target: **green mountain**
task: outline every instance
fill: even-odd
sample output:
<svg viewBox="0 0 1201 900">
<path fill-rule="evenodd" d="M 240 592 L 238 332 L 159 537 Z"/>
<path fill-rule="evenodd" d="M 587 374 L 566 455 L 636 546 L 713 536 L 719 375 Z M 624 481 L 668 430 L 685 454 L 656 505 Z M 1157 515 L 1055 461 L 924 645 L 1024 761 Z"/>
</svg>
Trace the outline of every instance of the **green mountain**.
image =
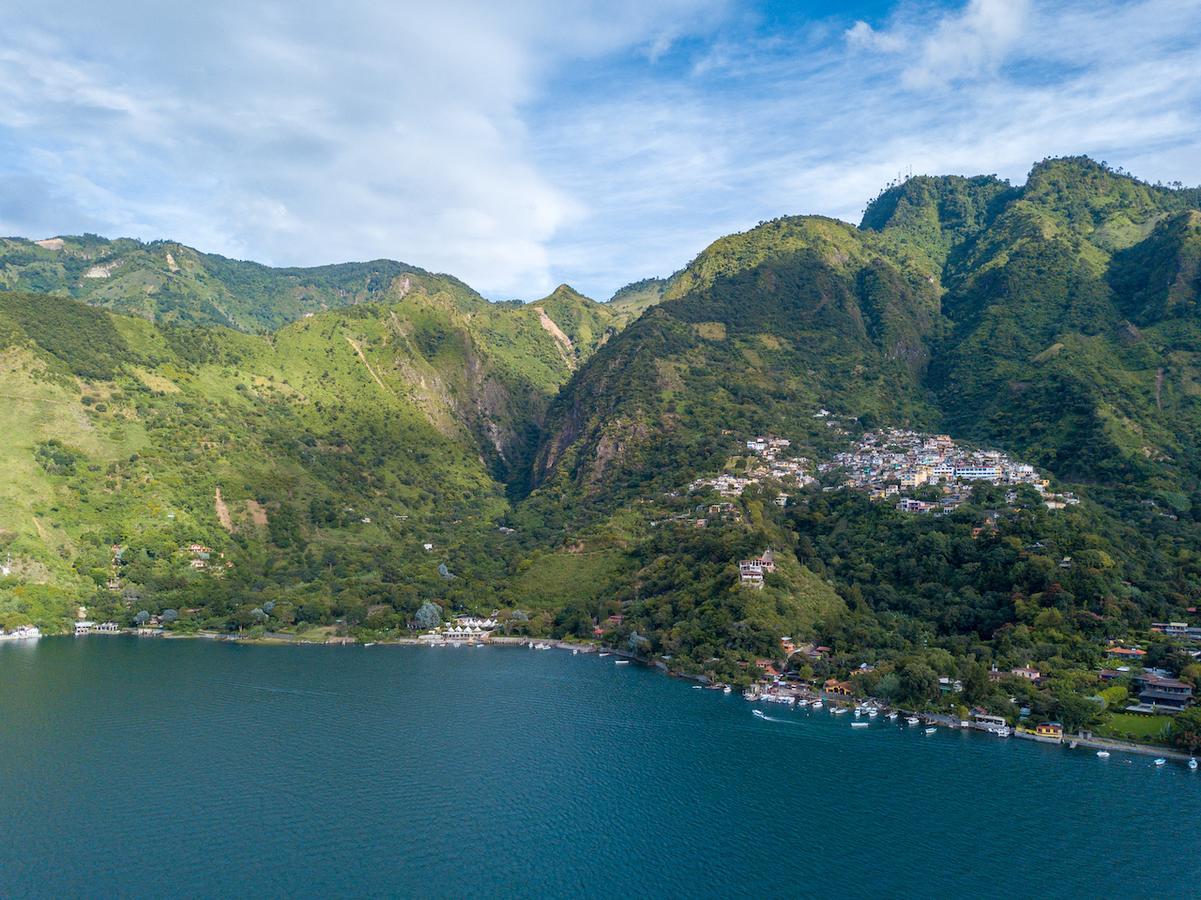
<svg viewBox="0 0 1201 900">
<path fill-rule="evenodd" d="M 152 323 L 47 295 L 0 293 L 0 416 L 8 436 L 0 461 L 0 556 L 12 559 L 15 576 L 0 581 L 0 612 L 48 620 L 119 574 L 119 592 L 100 595 L 101 606 L 144 597 L 175 608 L 213 603 L 204 616 L 225 616 L 231 592 L 250 589 L 296 608 L 319 597 L 323 620 L 343 608 L 336 598 L 349 589 L 363 608 L 417 593 L 419 585 L 486 596 L 490 545 L 506 509 L 505 479 L 521 480 L 544 410 L 571 369 L 534 307 L 463 303 L 456 294 L 417 287 L 401 296 L 311 316 L 267 336 L 247 335 L 226 329 Z M 235 565 L 221 582 L 190 569 L 192 559 L 178 549 L 196 543 L 214 548 Z M 449 560 L 464 577 L 444 584 L 436 564 Z M 119 568 L 113 564 L 113 545 L 125 548 Z M 420 547 L 434 542 L 434 557 Z"/>
<path fill-rule="evenodd" d="M 0 289 L 40 292 L 72 297 L 97 306 L 162 321 L 224 326 L 250 332 L 266 332 L 313 312 L 397 296 L 418 288 L 452 296 L 465 307 L 478 306 L 486 301 L 459 280 L 388 260 L 314 267 L 278 269 L 201 252 L 174 242 L 158 241 L 147 244 L 131 239 L 108 240 L 92 235 L 35 240 L 0 238 Z"/>
<path fill-rule="evenodd" d="M 1076 641 L 1081 629 L 1118 634 L 1133 618 L 1184 613 L 1196 598 L 1201 422 L 1195 354 L 1201 350 L 1195 237 L 1199 193 L 1151 186 L 1082 158 L 1041 162 L 1020 189 L 991 178 L 918 178 L 887 190 L 870 205 L 859 228 L 815 217 L 781 219 L 715 242 L 665 287 L 663 300 L 608 343 L 569 382 L 552 405 L 535 462 L 534 491 L 524 508 L 550 522 L 565 508 L 572 535 L 612 533 L 638 504 L 665 511 L 693 477 L 728 470 L 748 435 L 781 434 L 810 459 L 828 459 L 859 431 L 884 426 L 950 433 L 955 439 L 1001 449 L 1038 466 L 1089 502 L 1052 518 L 1044 511 L 1015 513 L 985 562 L 972 528 L 994 520 L 1006 497 L 980 490 L 977 509 L 923 522 L 842 496 L 800 498 L 780 515 L 757 490 L 743 501 L 746 533 L 788 555 L 850 602 L 854 615 L 818 634 L 864 651 L 864 643 L 891 642 L 877 630 L 937 627 L 924 641 L 962 642 L 1016 626 L 1030 608 L 1021 652 L 1035 654 L 1029 624 L 1048 608 L 1064 619 L 1052 642 Z M 656 650 L 697 657 L 713 648 L 714 629 L 679 611 L 684 598 L 738 596 L 730 569 L 717 592 L 681 566 L 676 579 L 629 593 L 625 621 Z M 1105 563 L 1082 573 L 1057 562 L 1095 551 Z M 937 562 L 924 571 L 909 542 L 929 541 Z M 682 619 L 708 644 L 672 642 Z M 992 584 L 960 575 L 962 566 L 995 568 Z M 675 536 L 682 554 L 698 539 L 686 532 Z M 824 408 L 845 428 L 814 415 Z M 859 621 L 856 639 L 839 631 Z M 732 641 L 731 623 L 716 644 Z M 734 558 L 711 553 L 709 564 Z"/>
<path fill-rule="evenodd" d="M 3 243 L 0 304 L 0 419 L 10 438 L 0 450 L 0 624 L 28 618 L 62 628 L 79 602 L 126 621 L 138 610 L 181 610 L 178 627 L 260 628 L 381 638 L 404 632 L 427 601 L 443 612 L 497 610 L 511 632 L 604 638 L 679 671 L 742 683 L 779 654 L 782 635 L 832 648 L 802 674 L 841 677 L 864 661 L 876 667 L 864 686 L 904 703 L 941 703 L 937 676 L 960 678 L 966 700 L 1004 710 L 1017 694 L 1040 715 L 1086 718 L 1106 640 L 1144 640 L 1162 665 L 1187 676 L 1188 660 L 1145 631 L 1152 619 L 1185 619 L 1201 587 L 1201 191 L 1156 187 L 1081 157 L 1039 162 L 1021 187 L 990 177 L 916 177 L 882 191 L 857 226 L 815 216 L 785 217 L 716 241 L 672 277 L 634 283 L 600 304 L 564 285 L 536 303 L 489 303 L 456 279 L 389 262 L 282 271 L 208 256 L 171 244 L 87 239 Z M 851 474 L 839 455 L 878 428 L 934 433 L 1035 466 L 1049 480 L 1045 499 L 1031 487 L 980 486 L 936 514 L 915 514 L 841 485 Z M 761 435 L 783 438 L 807 486 L 762 473 L 746 440 Z M 1054 676 L 1043 688 L 992 684 L 982 667 L 1038 664 Z M 738 563 L 772 549 L 775 563 L 757 590 L 742 586 Z M 941 492 L 917 486 L 913 502 L 938 503 Z M 741 484 L 721 495 L 717 475 Z"/>
</svg>

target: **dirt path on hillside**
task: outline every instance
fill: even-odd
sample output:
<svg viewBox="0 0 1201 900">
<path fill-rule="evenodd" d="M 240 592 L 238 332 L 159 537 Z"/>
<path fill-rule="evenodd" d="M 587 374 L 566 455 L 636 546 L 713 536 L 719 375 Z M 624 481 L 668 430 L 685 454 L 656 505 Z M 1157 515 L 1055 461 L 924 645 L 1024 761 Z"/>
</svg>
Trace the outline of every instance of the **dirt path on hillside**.
<svg viewBox="0 0 1201 900">
<path fill-rule="evenodd" d="M 359 344 L 353 339 L 348 336 L 345 338 L 352 347 L 372 377 L 382 390 L 391 395 L 392 393 L 374 370 L 368 361 Z"/>
<path fill-rule="evenodd" d="M 218 486 L 215 491 L 214 502 L 215 511 L 220 524 L 226 531 L 232 533 L 233 529 L 232 519 L 227 505 L 222 496 L 221 488 Z"/>
</svg>

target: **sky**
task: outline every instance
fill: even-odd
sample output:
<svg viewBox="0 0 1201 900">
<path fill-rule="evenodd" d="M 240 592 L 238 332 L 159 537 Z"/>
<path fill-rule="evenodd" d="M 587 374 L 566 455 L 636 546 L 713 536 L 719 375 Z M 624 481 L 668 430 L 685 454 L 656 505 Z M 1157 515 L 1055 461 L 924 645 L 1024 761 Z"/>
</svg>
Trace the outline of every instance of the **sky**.
<svg viewBox="0 0 1201 900">
<path fill-rule="evenodd" d="M 387 257 L 458 276 L 489 297 L 536 299 L 563 281 L 600 300 L 634 279 L 671 274 L 718 237 L 777 216 L 814 213 L 855 221 L 882 186 L 908 174 L 996 174 L 1020 184 L 1034 162 L 1048 156 L 1087 154 L 1151 181 L 1201 183 L 1201 0 L 956 0 L 952 2 L 724 2 L 720 0 L 451 0 L 381 3 L 376 0 L 181 3 L 0 0 L 0 234 L 37 238 L 90 231 L 112 237 L 171 238 L 210 252 L 277 265 L 309 265 Z"/>
</svg>

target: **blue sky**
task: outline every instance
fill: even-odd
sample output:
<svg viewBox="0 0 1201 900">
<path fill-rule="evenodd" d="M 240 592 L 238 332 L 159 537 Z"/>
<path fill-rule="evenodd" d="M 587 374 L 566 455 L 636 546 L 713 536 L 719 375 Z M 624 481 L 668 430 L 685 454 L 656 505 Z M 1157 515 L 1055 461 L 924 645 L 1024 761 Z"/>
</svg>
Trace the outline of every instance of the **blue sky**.
<svg viewBox="0 0 1201 900">
<path fill-rule="evenodd" d="M 457 275 L 492 297 L 537 298 L 563 280 L 600 299 L 630 280 L 673 272 L 718 236 L 782 214 L 819 213 L 855 221 L 879 188 L 902 173 L 995 173 L 1020 183 L 1034 160 L 1083 152 L 1152 180 L 1201 182 L 1201 0 L 987 0 L 881 3 L 530 0 L 503 4 L 458 0 L 431 3 L 303 2 L 160 4 L 122 0 L 33 4 L 0 0 L 0 233 L 38 238 L 84 231 L 146 239 L 165 237 L 231 256 L 293 266 L 386 256 Z"/>
</svg>

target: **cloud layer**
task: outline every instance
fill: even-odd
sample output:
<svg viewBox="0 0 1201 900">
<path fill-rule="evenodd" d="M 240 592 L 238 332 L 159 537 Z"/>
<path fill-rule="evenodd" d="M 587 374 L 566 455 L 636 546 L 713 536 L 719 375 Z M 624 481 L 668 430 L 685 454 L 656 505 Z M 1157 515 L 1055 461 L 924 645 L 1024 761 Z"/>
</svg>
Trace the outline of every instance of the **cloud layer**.
<svg viewBox="0 0 1201 900">
<path fill-rule="evenodd" d="M 801 19 L 792 5 L 726 6 L 696 1 L 490 4 L 453 0 L 428 5 L 256 3 L 167 4 L 151 13 L 142 3 L 73 3 L 9 10 L 0 37 L 0 232 L 38 237 L 87 230 L 146 238 L 171 237 L 217 252 L 285 265 L 387 256 L 456 274 L 494 296 L 536 296 L 563 279 L 601 297 L 629 280 L 675 270 L 717 235 L 781 213 L 815 212 L 855 219 L 867 199 L 899 172 L 994 172 L 1019 180 L 1034 159 L 1085 151 L 1148 177 L 1196 182 L 1201 165 L 1201 0 L 1098 0 L 1092 3 L 995 0 L 848 9 L 833 19 Z"/>
</svg>

